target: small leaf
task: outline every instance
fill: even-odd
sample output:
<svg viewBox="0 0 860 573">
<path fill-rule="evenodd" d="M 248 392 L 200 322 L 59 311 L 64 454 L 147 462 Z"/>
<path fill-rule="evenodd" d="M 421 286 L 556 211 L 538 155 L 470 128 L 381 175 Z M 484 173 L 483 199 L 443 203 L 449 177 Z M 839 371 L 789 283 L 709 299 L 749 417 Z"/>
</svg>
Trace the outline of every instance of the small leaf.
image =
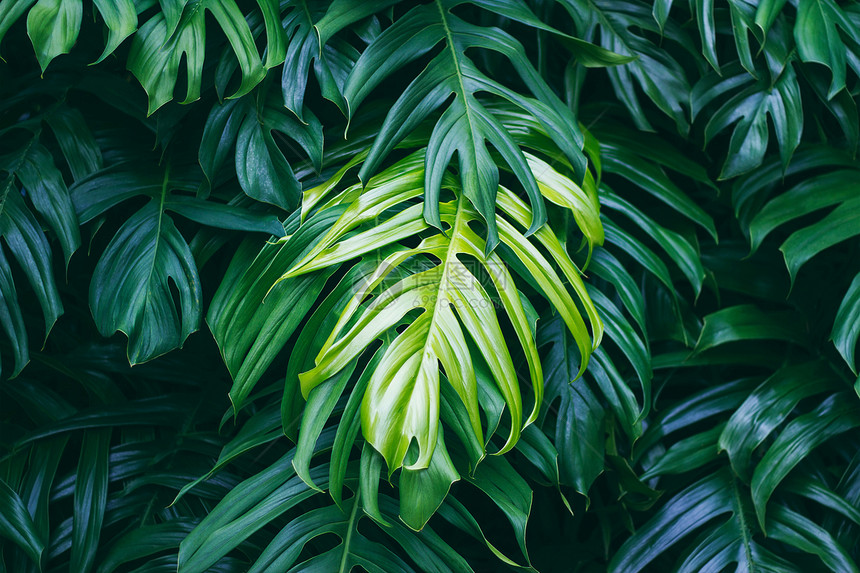
<svg viewBox="0 0 860 573">
<path fill-rule="evenodd" d="M 713 461 L 718 458 L 718 451 L 717 442 L 724 428 L 724 424 L 720 424 L 711 429 L 680 440 L 670 447 L 653 466 L 649 467 L 641 477 L 644 482 L 652 477 L 672 474 L 679 474 L 695 470 Z"/>
<path fill-rule="evenodd" d="M 637 56 L 622 55 L 609 50 L 581 39 L 561 34 L 556 34 L 556 39 L 575 56 L 576 61 L 588 68 L 594 68 L 616 66 L 626 64 L 635 60 Z"/>
</svg>

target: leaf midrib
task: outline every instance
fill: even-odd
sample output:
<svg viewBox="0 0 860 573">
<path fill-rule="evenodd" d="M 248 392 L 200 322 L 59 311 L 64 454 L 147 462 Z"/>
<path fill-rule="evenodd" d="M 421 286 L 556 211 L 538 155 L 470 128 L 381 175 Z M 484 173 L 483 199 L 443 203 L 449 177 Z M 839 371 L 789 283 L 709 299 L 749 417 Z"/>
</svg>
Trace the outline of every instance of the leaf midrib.
<svg viewBox="0 0 860 573">
<path fill-rule="evenodd" d="M 461 69 L 461 65 L 455 47 L 452 30 L 448 24 L 448 20 L 445 13 L 446 12 L 440 0 L 436 0 L 435 3 L 440 13 L 440 20 L 445 32 L 447 47 L 451 55 L 459 87 L 458 97 L 462 99 L 474 145 L 474 134 L 476 130 L 472 116 L 469 103 L 466 96 L 467 93 Z M 459 214 L 459 206 L 458 208 L 458 216 Z"/>
<path fill-rule="evenodd" d="M 347 531 L 346 535 L 343 539 L 343 543 L 344 549 L 338 569 L 339 573 L 347 573 L 347 561 L 350 553 L 349 548 L 353 533 L 356 529 L 356 517 L 360 499 L 360 490 L 357 490 L 355 494 L 354 501 L 349 517 Z"/>
<path fill-rule="evenodd" d="M 732 486 L 732 494 L 735 508 L 734 516 L 737 520 L 744 552 L 750 573 L 756 573 L 758 569 L 752 555 L 752 541 L 749 528 L 746 517 L 744 514 L 743 502 L 740 496 L 740 493 L 736 477 L 731 476 Z"/>
<path fill-rule="evenodd" d="M 456 256 L 455 239 L 459 234 L 463 219 L 462 215 L 464 198 L 462 193 L 458 199 L 458 205 L 453 227 L 450 232 L 451 235 L 443 263 L 443 270 L 437 290 L 437 294 L 428 331 L 428 337 L 435 325 L 435 320 L 438 315 L 440 302 L 445 292 L 449 282 L 450 260 Z M 424 353 L 426 354 L 426 342 Z"/>
<path fill-rule="evenodd" d="M 158 217 L 155 236 L 155 244 L 147 278 L 146 284 L 150 285 L 155 270 L 161 238 L 162 223 L 164 215 L 164 208 L 169 180 L 169 173 L 170 169 L 168 164 L 165 168 L 158 208 L 157 211 L 157 217 Z M 146 288 L 146 303 L 148 306 L 151 296 L 152 289 Z"/>
</svg>

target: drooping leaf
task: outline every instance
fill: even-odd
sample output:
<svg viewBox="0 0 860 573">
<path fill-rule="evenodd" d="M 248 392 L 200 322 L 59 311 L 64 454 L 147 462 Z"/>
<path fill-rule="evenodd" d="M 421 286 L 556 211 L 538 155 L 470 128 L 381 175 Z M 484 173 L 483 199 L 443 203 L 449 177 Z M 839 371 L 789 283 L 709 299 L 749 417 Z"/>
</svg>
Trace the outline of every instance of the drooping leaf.
<svg viewBox="0 0 860 573">
<path fill-rule="evenodd" d="M 5 182 L 3 192 L 5 196 L 0 213 L 0 235 L 4 238 L 7 247 L 20 265 L 32 288 L 42 308 L 46 337 L 63 310 L 51 266 L 51 254 L 48 242 L 38 223 L 26 206 L 22 197 L 14 187 L 14 177 L 10 175 Z M 29 358 L 27 336 L 8 259 L 0 252 L 0 294 L 2 298 L 2 326 L 11 340 L 15 358 L 14 376 L 22 370 Z"/>
<path fill-rule="evenodd" d="M 427 468 L 413 470 L 404 468 L 401 473 L 399 484 L 401 505 L 400 518 L 413 530 L 420 531 L 434 514 L 447 496 L 452 484 L 461 478 L 453 464 L 444 443 L 443 432 L 439 432 L 437 436 L 438 443 L 434 449 L 433 455 Z"/>
<path fill-rule="evenodd" d="M 546 385 L 546 402 L 551 405 L 560 396 L 555 431 L 555 442 L 559 450 L 559 468 L 561 479 L 574 485 L 579 493 L 587 495 L 592 483 L 603 470 L 603 446 L 601 438 L 605 413 L 584 377 L 577 377 L 580 358 L 560 318 L 554 317 L 551 321 L 542 322 L 538 332 L 539 346 L 550 345 L 544 358 Z"/>
<path fill-rule="evenodd" d="M 281 87 L 284 106 L 304 123 L 306 110 L 304 102 L 309 70 L 313 63 L 315 76 L 324 97 L 337 105 L 344 114 L 348 113 L 347 105 L 342 94 L 344 75 L 340 69 L 342 59 L 351 64 L 358 55 L 353 55 L 348 45 L 330 41 L 336 33 L 352 24 L 393 4 L 393 0 L 377 0 L 355 3 L 340 1 L 331 2 L 323 13 L 319 4 L 302 0 L 293 0 L 288 3 L 291 9 L 283 20 L 283 26 L 289 39 L 281 81 Z"/>
<path fill-rule="evenodd" d="M 845 87 L 846 75 L 846 47 L 839 35 L 838 27 L 852 29 L 854 24 L 842 13 L 841 7 L 831 0 L 801 0 L 798 4 L 797 19 L 793 29 L 799 57 L 806 62 L 813 62 L 827 66 L 832 71 L 832 80 L 827 95 L 829 100 Z"/>
<path fill-rule="evenodd" d="M 210 12 L 218 23 L 233 51 L 240 67 L 242 76 L 241 84 L 231 98 L 237 98 L 249 93 L 265 76 L 267 67 L 277 65 L 269 60 L 264 68 L 246 19 L 234 0 L 193 0 L 180 3 L 180 18 L 167 12 L 158 12 L 142 25 L 134 37 L 128 59 L 128 67 L 141 83 L 149 97 L 148 116 L 173 98 L 181 61 L 185 57 L 187 72 L 187 90 L 183 103 L 189 103 L 199 99 L 201 91 L 206 39 L 205 12 Z M 268 0 L 259 0 L 267 20 L 267 33 L 274 35 L 269 39 L 275 48 L 283 30 L 271 24 L 271 7 Z"/>
<path fill-rule="evenodd" d="M 108 38 L 104 51 L 95 63 L 99 63 L 112 54 L 121 43 L 137 29 L 137 13 L 133 0 L 94 0 L 94 4 L 104 20 L 109 32 Z"/>
</svg>

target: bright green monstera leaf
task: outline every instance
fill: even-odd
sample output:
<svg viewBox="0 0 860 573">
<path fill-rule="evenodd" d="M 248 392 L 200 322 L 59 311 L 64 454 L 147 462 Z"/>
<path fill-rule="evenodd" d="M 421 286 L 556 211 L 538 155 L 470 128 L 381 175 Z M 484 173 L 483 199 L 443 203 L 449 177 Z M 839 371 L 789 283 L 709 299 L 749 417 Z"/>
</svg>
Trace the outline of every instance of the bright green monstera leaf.
<svg viewBox="0 0 860 573">
<path fill-rule="evenodd" d="M 343 188 L 344 169 L 328 182 L 305 192 L 303 210 L 311 212 L 293 234 L 265 247 L 249 265 L 247 253 L 240 253 L 210 309 L 209 322 L 235 379 L 231 397 L 238 410 L 277 349 L 290 336 L 334 269 L 358 259 L 322 302 L 300 332 L 288 371 L 282 411 L 288 434 L 300 393 L 306 400 L 295 464 L 301 476 L 311 481 L 306 469 L 320 431 L 354 372 L 358 374 L 347 408 L 357 429 L 386 463 L 389 476 L 402 466 L 401 487 L 410 492 L 423 482 L 422 491 L 439 491 L 437 502 L 418 495 L 400 511 L 406 522 L 420 527 L 433 513 L 461 471 L 473 471 L 489 450 L 501 455 L 515 446 L 523 428 L 536 420 L 542 402 L 543 376 L 528 299 L 517 286 L 528 284 L 551 304 L 571 333 L 580 357 L 579 375 L 602 336 L 603 326 L 579 271 L 551 228 L 543 226 L 529 238 L 525 237 L 532 215 L 526 203 L 507 188 L 499 187 L 497 221 L 500 249 L 487 255 L 482 220 L 454 175 L 446 173 L 441 183 L 446 200 L 439 206 L 444 232 L 428 224 L 423 215 L 425 151 L 418 150 L 375 176 L 363 187 L 359 182 Z M 567 209 L 591 205 L 575 183 L 536 157 L 528 156 L 544 198 Z M 468 452 L 452 462 L 445 444 L 456 436 Z M 599 227 L 596 209 L 583 208 L 576 215 Z M 333 449 L 334 460 L 350 449 L 356 434 Z M 512 355 L 525 356 L 527 379 L 518 374 Z M 384 342 L 369 364 L 366 358 L 378 339 Z M 504 429 L 498 426 L 502 410 L 509 412 Z M 489 444 L 496 431 L 502 432 L 497 444 Z"/>
</svg>

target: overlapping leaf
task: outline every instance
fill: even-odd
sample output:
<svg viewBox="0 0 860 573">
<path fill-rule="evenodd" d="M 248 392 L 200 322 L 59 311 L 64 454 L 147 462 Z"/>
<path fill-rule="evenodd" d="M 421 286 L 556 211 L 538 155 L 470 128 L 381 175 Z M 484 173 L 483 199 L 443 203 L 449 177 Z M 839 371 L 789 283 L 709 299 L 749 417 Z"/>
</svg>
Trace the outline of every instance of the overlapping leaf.
<svg viewBox="0 0 860 573">
<path fill-rule="evenodd" d="M 778 227 L 802 216 L 836 205 L 834 209 L 818 222 L 794 232 L 781 246 L 792 281 L 802 265 L 821 251 L 857 235 L 859 231 L 855 223 L 860 213 L 856 190 L 856 170 L 846 169 L 808 178 L 767 203 L 750 223 L 751 247 L 756 249 L 766 235 Z"/>
<path fill-rule="evenodd" d="M 43 73 L 52 60 L 59 55 L 69 53 L 79 36 L 83 12 L 83 0 L 14 0 L 0 5 L 0 42 L 17 19 L 27 12 L 27 31 Z M 137 12 L 132 0 L 117 0 L 109 2 L 104 0 L 95 0 L 93 3 L 108 29 L 108 36 L 105 48 L 96 63 L 101 62 L 115 50 L 123 40 L 133 33 L 137 27 Z"/>
<path fill-rule="evenodd" d="M 609 51 L 634 58 L 631 62 L 607 70 L 617 98 L 625 105 L 637 127 L 644 131 L 654 131 L 636 91 L 636 87 L 642 90 L 654 105 L 674 120 L 680 133 L 686 134 L 689 129 L 689 123 L 683 108 L 687 103 L 685 95 L 689 92 L 689 83 L 682 67 L 669 51 L 655 44 L 639 31 L 653 32 L 664 36 L 683 47 L 688 52 L 695 53 L 692 43 L 674 22 L 665 22 L 659 26 L 652 15 L 652 11 L 643 4 L 585 0 L 563 0 L 562 4 L 570 13 L 583 37 L 590 39 L 595 30 L 599 30 L 599 44 Z"/>
<path fill-rule="evenodd" d="M 314 67 L 314 74 L 323 96 L 337 105 L 343 113 L 347 114 L 347 106 L 342 93 L 346 76 L 358 55 L 348 43 L 335 36 L 336 33 L 356 22 L 381 11 L 394 4 L 398 0 L 376 0 L 357 3 L 341 0 L 335 0 L 325 7 L 321 3 L 304 0 L 290 0 L 287 4 L 290 8 L 282 22 L 288 38 L 286 58 L 282 74 L 281 87 L 284 106 L 291 111 L 303 122 L 305 113 L 304 102 L 310 66 Z"/>
<path fill-rule="evenodd" d="M 856 29 L 856 25 L 836 2 L 829 0 L 804 0 L 798 3 L 797 19 L 794 28 L 794 34 L 799 56 L 804 62 L 814 62 L 828 67 L 832 74 L 832 80 L 826 98 L 831 99 L 840 91 L 846 88 L 846 44 L 840 36 L 840 30 L 852 39 L 856 50 L 860 36 Z M 856 59 L 856 53 L 851 55 Z"/>
<path fill-rule="evenodd" d="M 800 141 L 803 128 L 803 114 L 800 90 L 793 68 L 789 65 L 772 87 L 761 83 L 752 86 L 731 97 L 710 119 L 705 129 L 706 140 L 710 139 L 733 123 L 737 122 L 729 143 L 728 156 L 721 172 L 720 179 L 727 179 L 747 172 L 759 166 L 763 161 L 769 138 L 768 115 L 773 123 L 783 165 L 787 166 Z"/>
<path fill-rule="evenodd" d="M 528 194 L 532 215 L 527 234 L 535 232 L 546 220 L 544 203 L 526 159 L 503 127 L 475 95 L 484 92 L 508 101 L 536 118 L 573 165 L 580 179 L 585 176 L 585 157 L 581 150 L 583 141 L 575 120 L 530 63 L 520 42 L 500 29 L 476 26 L 449 11 L 460 2 L 439 0 L 433 3 L 417 6 L 398 19 L 364 51 L 347 78 L 344 93 L 351 117 L 374 88 L 402 66 L 430 52 L 441 43 L 444 47 L 408 86 L 389 111 L 359 175 L 364 182 L 376 172 L 386 156 L 430 114 L 451 100 L 436 124 L 429 140 L 425 163 L 425 189 L 424 216 L 431 225 L 442 229 L 439 205 L 443 174 L 456 151 L 458 157 L 460 177 L 464 192 L 485 222 L 487 236 L 486 249 L 489 254 L 499 241 L 494 212 L 499 178 L 498 169 L 487 147 L 488 143 L 502 156 Z M 501 54 L 513 67 L 534 98 L 521 95 L 483 73 L 466 52 L 477 48 Z M 493 7 L 508 17 L 524 15 L 523 22 L 539 21 L 523 3 L 509 3 Z"/>
<path fill-rule="evenodd" d="M 469 225 L 480 220 L 453 177 L 446 176 L 443 183 L 455 200 L 441 205 L 440 216 L 447 230 L 445 235 L 432 231 L 422 217 L 422 205 L 414 200 L 422 195 L 424 152 L 415 153 L 372 179 L 364 190 L 356 184 L 331 198 L 279 247 L 266 247 L 280 258 L 301 253 L 292 263 L 266 257 L 259 264 L 286 271 L 274 287 L 294 291 L 296 281 L 307 281 L 325 269 L 362 256 L 374 258 L 369 271 L 348 274 L 331 296 L 341 311 L 335 323 L 327 318 L 325 329 L 316 321 L 309 322 L 313 352 L 302 359 L 305 365 L 297 380 L 288 376 L 287 385 L 300 383 L 303 396 L 309 397 L 316 387 L 335 377 L 376 339 L 405 321 L 406 328 L 397 332 L 377 364 L 369 372 L 361 408 L 361 424 L 364 437 L 385 457 L 390 473 L 400 467 L 415 470 L 429 467 L 439 453 L 440 384 L 451 384 L 462 412 L 463 431 L 477 441 L 481 453 L 494 428 L 485 434 L 479 414 L 482 393 L 497 394 L 510 413 L 511 426 L 500 452 L 510 450 L 518 439 L 522 427 L 535 419 L 542 396 L 543 378 L 531 327 L 513 278 L 500 254 L 485 255 L 484 242 Z M 541 228 L 532 243 L 517 229 L 528 226 L 530 214 L 525 204 L 508 190 L 500 187 L 500 207 L 506 216 L 497 218 L 506 257 L 512 257 L 563 317 L 575 340 L 582 358 L 581 373 L 603 329 L 576 269 L 550 230 Z M 492 304 L 497 299 L 528 361 L 535 402 L 531 412 L 525 414 L 522 394 L 499 317 Z M 553 266 L 558 265 L 587 311 L 595 340 Z M 486 365 L 489 377 L 475 376 L 475 362 Z M 422 240 L 411 249 L 396 243 L 414 237 Z M 244 280 L 255 281 L 261 277 L 246 271 Z M 225 356 L 232 356 L 234 346 L 228 339 Z M 229 299 L 241 301 L 242 293 L 232 292 Z M 406 458 L 413 439 L 418 449 Z M 539 243 L 550 254 L 548 260 L 537 247 Z M 563 194 L 566 189 L 555 186 L 553 192 Z M 242 315 L 223 316 L 233 322 Z M 307 233 L 314 238 L 312 244 L 303 238 Z M 493 287 L 484 288 L 480 275 Z M 440 378 L 440 363 L 445 370 L 445 379 Z M 228 323 L 217 321 L 215 331 Z M 548 172 L 537 177 L 559 177 Z M 318 196 L 312 189 L 306 196 Z"/>
<path fill-rule="evenodd" d="M 5 567 L 18 571 L 47 570 L 56 567 L 107 573 L 124 564 L 141 564 L 141 559 L 164 559 L 163 551 L 174 550 L 196 520 L 191 505 L 181 503 L 167 511 L 159 501 L 149 509 L 145 507 L 204 467 L 212 436 L 188 435 L 180 446 L 183 423 L 189 429 L 212 414 L 194 413 L 199 403 L 192 394 L 175 392 L 159 400 L 128 399 L 104 366 L 128 374 L 130 368 L 105 360 L 123 356 L 120 347 L 76 347 L 73 355 L 41 356 L 30 370 L 36 378 L 20 377 L 14 386 L 2 386 L 2 408 L 5 439 L 0 454 L 0 471 L 9 481 L 0 482 L 0 496 L 3 506 L 0 535 Z M 222 496 L 233 480 L 225 474 L 194 493 L 195 504 L 212 495 Z M 75 390 L 68 400 L 45 383 L 50 373 Z M 142 380 L 153 385 L 160 378 L 151 371 Z M 189 370 L 175 367 L 173 375 L 186 375 Z M 180 451 L 183 460 L 178 466 L 174 460 Z M 114 432 L 111 427 L 119 424 L 125 429 Z"/>
<path fill-rule="evenodd" d="M 139 80 L 149 96 L 149 115 L 173 98 L 181 61 L 185 58 L 187 70 L 187 88 L 183 103 L 189 103 L 198 99 L 201 95 L 206 36 L 205 15 L 208 11 L 214 16 L 236 56 L 242 77 L 239 87 L 230 97 L 236 98 L 246 94 L 265 77 L 267 69 L 281 64 L 285 55 L 284 31 L 280 21 L 278 3 L 274 0 L 258 0 L 264 20 L 269 49 L 265 63 L 261 59 L 245 16 L 233 0 L 179 0 L 168 4 L 169 9 L 158 12 L 145 23 L 135 35 L 128 59 L 128 68 Z"/>
</svg>

